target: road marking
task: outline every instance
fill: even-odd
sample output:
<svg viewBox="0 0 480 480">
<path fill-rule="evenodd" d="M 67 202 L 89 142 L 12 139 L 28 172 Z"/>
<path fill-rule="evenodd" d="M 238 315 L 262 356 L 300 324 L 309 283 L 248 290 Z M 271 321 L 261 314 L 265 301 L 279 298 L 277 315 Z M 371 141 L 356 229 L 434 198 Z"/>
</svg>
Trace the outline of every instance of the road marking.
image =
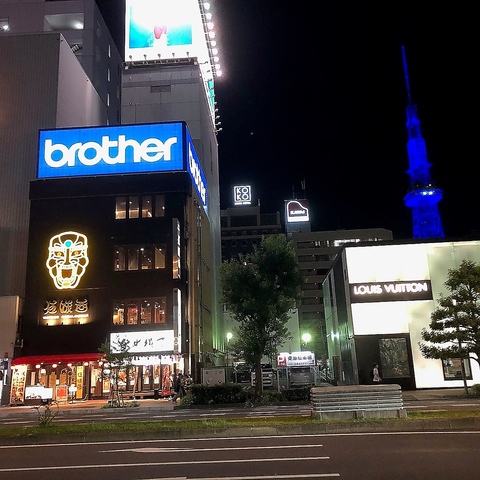
<svg viewBox="0 0 480 480">
<path fill-rule="evenodd" d="M 175 448 L 177 447 L 170 448 L 166 447 L 154 448 L 150 447 L 125 449 L 105 450 L 100 450 L 99 453 L 113 453 L 124 452 L 147 453 L 159 453 L 181 451 L 197 452 L 220 451 L 255 450 L 282 449 L 289 448 L 287 449 L 302 448 L 322 447 L 322 444 L 309 444 L 305 445 L 289 445 L 267 446 L 228 447 L 222 448 L 195 448 L 191 447 L 185 448 Z"/>
<path fill-rule="evenodd" d="M 329 460 L 331 457 L 294 457 L 292 458 L 264 458 L 239 460 L 235 459 L 210 460 L 184 461 L 186 460 L 167 462 L 130 463 L 98 464 L 76 465 L 33 467 L 11 468 L 1 468 L 0 472 L 30 472 L 55 470 L 59 471 L 64 470 L 93 469 L 111 468 L 140 467 L 163 466 L 186 465 L 210 464 L 240 463 L 279 462 L 302 461 L 308 460 L 309 462 L 315 460 Z M 231 478 L 226 477 L 231 480 Z"/>
<path fill-rule="evenodd" d="M 196 478 L 188 477 L 188 480 L 259 480 L 276 479 L 274 480 L 283 479 L 305 479 L 305 475 L 281 475 L 275 474 L 274 476 L 270 475 L 262 476 L 256 476 L 226 477 L 208 477 Z M 340 474 L 336 473 L 331 473 L 329 474 L 308 474 L 309 479 L 318 478 L 340 477 Z M 187 480 L 187 477 L 179 477 L 163 478 L 143 479 L 141 480 Z"/>
</svg>

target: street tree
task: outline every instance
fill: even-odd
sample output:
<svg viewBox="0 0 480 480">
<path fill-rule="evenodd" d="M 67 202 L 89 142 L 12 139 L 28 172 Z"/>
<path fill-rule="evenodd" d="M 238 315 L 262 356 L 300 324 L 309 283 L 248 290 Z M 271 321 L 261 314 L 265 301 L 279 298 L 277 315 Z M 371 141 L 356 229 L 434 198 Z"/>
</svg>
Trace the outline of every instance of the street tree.
<svg viewBox="0 0 480 480">
<path fill-rule="evenodd" d="M 444 284 L 449 293 L 448 295 L 440 294 L 438 307 L 432 312 L 429 330 L 422 329 L 422 339 L 427 343 L 419 342 L 420 350 L 425 358 L 448 360 L 452 358 L 457 358 L 461 360 L 461 370 L 465 391 L 468 393 L 464 364 L 464 359 L 471 358 L 480 363 L 480 265 L 468 260 L 463 260 L 458 268 L 448 270 L 447 279 Z"/>
<path fill-rule="evenodd" d="M 102 353 L 102 359 L 104 363 L 104 377 L 110 380 L 110 396 L 113 404 L 117 406 L 123 406 L 124 404 L 120 397 L 120 382 L 123 381 L 127 382 L 130 371 L 133 367 L 132 361 L 133 357 L 130 351 L 130 343 L 128 339 L 117 338 L 112 342 L 103 342 L 98 351 Z"/>
<path fill-rule="evenodd" d="M 261 363 L 263 357 L 273 358 L 281 346 L 292 337 L 286 325 L 292 310 L 297 304 L 300 297 L 300 287 L 303 282 L 297 265 L 293 248 L 283 234 L 263 237 L 259 245 L 255 246 L 253 253 L 239 256 L 240 257 L 221 264 L 220 273 L 224 303 L 237 323 L 233 342 L 231 347 L 237 357 L 241 357 L 254 368 L 256 380 L 255 385 L 255 398 L 260 398 L 263 392 Z"/>
</svg>

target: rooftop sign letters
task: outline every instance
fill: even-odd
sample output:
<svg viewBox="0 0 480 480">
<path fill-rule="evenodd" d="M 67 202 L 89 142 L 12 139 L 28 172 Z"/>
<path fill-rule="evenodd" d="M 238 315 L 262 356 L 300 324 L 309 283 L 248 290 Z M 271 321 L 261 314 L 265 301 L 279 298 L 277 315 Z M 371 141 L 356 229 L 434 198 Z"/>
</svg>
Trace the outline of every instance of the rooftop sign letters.
<svg viewBox="0 0 480 480">
<path fill-rule="evenodd" d="M 250 205 L 252 202 L 251 186 L 247 185 L 243 185 L 245 186 L 235 186 L 234 189 L 234 205 Z"/>
<path fill-rule="evenodd" d="M 430 280 L 420 280 L 418 281 L 405 281 L 383 282 L 350 284 L 350 291 L 351 303 L 389 302 L 396 301 L 408 301 L 433 300 L 431 284 Z"/>
<path fill-rule="evenodd" d="M 307 200 L 292 200 L 285 202 L 286 206 L 286 213 L 287 223 L 300 222 L 309 222 L 309 204 Z"/>
<path fill-rule="evenodd" d="M 38 178 L 71 177 L 92 175 L 138 173 L 179 170 L 183 170 L 183 123 L 162 123 L 119 126 L 48 130 L 40 130 L 39 145 Z"/>
</svg>

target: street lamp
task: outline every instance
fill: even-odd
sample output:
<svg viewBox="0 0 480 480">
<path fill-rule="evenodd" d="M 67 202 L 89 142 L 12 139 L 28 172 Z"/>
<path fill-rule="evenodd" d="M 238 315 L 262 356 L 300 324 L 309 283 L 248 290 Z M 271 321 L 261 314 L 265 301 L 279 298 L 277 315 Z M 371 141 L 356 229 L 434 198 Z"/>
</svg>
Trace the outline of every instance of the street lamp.
<svg viewBox="0 0 480 480">
<path fill-rule="evenodd" d="M 230 332 L 228 332 L 226 336 L 227 340 L 226 349 L 226 365 L 228 368 L 229 360 L 229 342 L 233 336 L 234 335 Z"/>
<path fill-rule="evenodd" d="M 307 350 L 308 344 L 311 340 L 311 335 L 308 333 L 303 333 L 301 339 L 302 337 L 302 346 L 306 347 L 303 349 Z"/>
</svg>

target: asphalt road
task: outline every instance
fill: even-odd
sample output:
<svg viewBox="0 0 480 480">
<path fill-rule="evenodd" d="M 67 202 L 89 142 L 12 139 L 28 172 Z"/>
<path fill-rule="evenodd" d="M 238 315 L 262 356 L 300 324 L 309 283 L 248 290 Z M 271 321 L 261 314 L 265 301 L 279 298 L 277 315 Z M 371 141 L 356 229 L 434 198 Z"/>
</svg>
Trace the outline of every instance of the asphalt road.
<svg viewBox="0 0 480 480">
<path fill-rule="evenodd" d="M 47 479 L 90 480 L 255 480 L 274 480 L 331 478 L 381 480 L 409 479 L 462 480 L 475 478 L 480 466 L 478 451 L 480 432 L 404 432 L 400 433 L 376 433 L 364 434 L 256 436 L 252 437 L 134 441 L 12 446 L 0 446 L 0 479 L 5 480 Z"/>
</svg>

